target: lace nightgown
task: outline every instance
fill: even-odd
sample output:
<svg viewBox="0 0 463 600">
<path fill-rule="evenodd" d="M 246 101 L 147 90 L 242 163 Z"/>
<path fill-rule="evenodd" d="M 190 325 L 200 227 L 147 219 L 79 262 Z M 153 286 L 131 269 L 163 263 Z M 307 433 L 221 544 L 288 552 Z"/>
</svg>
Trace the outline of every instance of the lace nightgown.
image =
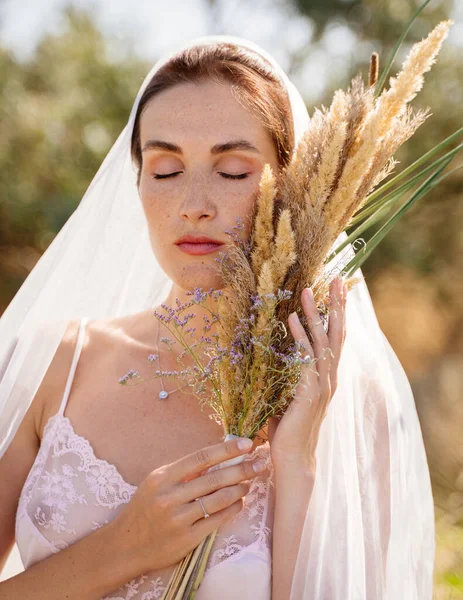
<svg viewBox="0 0 463 600">
<path fill-rule="evenodd" d="M 69 418 L 64 415 L 66 405 L 83 342 L 87 317 L 81 323 L 75 352 L 59 411 L 51 417 L 45 426 L 39 452 L 23 486 L 19 500 L 16 518 L 16 541 L 25 569 L 70 545 L 113 519 L 130 500 L 137 488 L 124 480 L 114 465 L 96 456 L 88 440 L 75 432 Z M 219 528 L 209 558 L 202 583 L 196 595 L 196 600 L 229 600 L 234 599 L 271 600 L 271 552 L 274 497 L 274 476 L 268 441 L 246 456 L 247 461 L 259 456 L 267 461 L 267 470 L 253 479 L 242 512 Z M 151 571 L 143 574 L 104 596 L 104 599 L 123 600 L 149 600 L 161 598 L 174 566 L 158 571 Z"/>
</svg>

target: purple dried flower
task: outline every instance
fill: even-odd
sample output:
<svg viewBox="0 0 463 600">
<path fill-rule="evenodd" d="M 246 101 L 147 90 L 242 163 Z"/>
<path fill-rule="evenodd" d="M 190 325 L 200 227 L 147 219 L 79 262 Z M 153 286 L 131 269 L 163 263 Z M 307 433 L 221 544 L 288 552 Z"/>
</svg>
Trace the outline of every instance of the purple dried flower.
<svg viewBox="0 0 463 600">
<path fill-rule="evenodd" d="M 279 300 L 286 300 L 291 298 L 292 296 L 292 291 L 290 290 L 282 290 L 278 289 L 277 294 Z"/>
<path fill-rule="evenodd" d="M 124 384 L 130 379 L 135 378 L 139 376 L 139 372 L 131 369 L 125 376 L 119 379 L 119 383 L 123 385 Z"/>
<path fill-rule="evenodd" d="M 161 307 L 164 308 L 172 317 L 175 313 L 175 310 L 169 306 L 163 303 L 162 302 Z"/>
<path fill-rule="evenodd" d="M 171 319 L 167 319 L 167 318 L 156 311 L 153 312 L 154 316 L 156 316 L 160 321 L 165 322 L 167 322 Z"/>
<path fill-rule="evenodd" d="M 263 306 L 263 302 L 259 295 L 252 295 L 250 296 L 252 303 L 251 311 L 252 310 L 256 310 L 261 307 Z"/>
</svg>

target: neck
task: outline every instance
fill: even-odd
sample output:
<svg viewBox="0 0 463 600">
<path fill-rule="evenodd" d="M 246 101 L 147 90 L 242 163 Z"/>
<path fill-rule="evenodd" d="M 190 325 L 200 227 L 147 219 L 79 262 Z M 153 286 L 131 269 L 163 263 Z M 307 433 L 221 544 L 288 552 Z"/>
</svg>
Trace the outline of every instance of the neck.
<svg viewBox="0 0 463 600">
<path fill-rule="evenodd" d="M 193 350 L 203 365 L 207 364 L 208 359 L 199 348 L 199 341 L 202 336 L 212 337 L 218 331 L 217 324 L 212 324 L 209 330 L 205 332 L 204 328 L 207 324 L 205 317 L 212 321 L 212 315 L 204 306 L 196 304 L 178 313 L 178 317 L 183 320 L 187 314 L 195 313 L 185 326 L 175 326 L 173 320 L 169 323 L 162 322 L 154 315 L 154 311 L 166 318 L 170 313 L 160 305 L 148 310 L 143 313 L 140 332 L 145 343 L 153 347 L 157 344 L 163 363 L 172 365 L 185 349 L 179 340 L 183 338 L 190 346 L 198 343 L 197 347 Z M 182 305 L 191 301 L 193 296 L 187 295 L 186 291 L 174 283 L 171 290 L 165 299 L 161 303 L 175 310 L 177 309 L 177 298 Z M 216 302 L 212 299 L 206 298 L 206 304 L 213 312 L 217 312 L 218 307 Z M 185 355 L 182 359 L 184 366 L 191 366 L 195 363 L 191 356 Z M 160 341 L 164 336 L 176 342 L 168 349 L 167 345 Z M 194 328 L 194 332 L 188 332 L 184 330 Z M 178 363 L 174 368 L 178 369 L 182 366 Z M 163 365 L 163 370 L 167 369 Z"/>
</svg>

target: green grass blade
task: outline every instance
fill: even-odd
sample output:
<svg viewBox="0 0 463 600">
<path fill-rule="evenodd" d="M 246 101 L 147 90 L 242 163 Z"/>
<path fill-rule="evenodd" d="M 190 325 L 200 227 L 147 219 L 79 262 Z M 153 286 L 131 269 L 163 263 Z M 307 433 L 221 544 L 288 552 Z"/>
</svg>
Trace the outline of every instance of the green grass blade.
<svg viewBox="0 0 463 600">
<path fill-rule="evenodd" d="M 382 185 L 373 192 L 369 197 L 369 202 L 374 200 L 395 185 L 399 181 L 413 172 L 433 156 L 442 150 L 446 146 L 462 135 L 463 135 L 463 127 L 459 129 L 444 140 L 435 146 L 409 166 L 387 182 Z"/>
<path fill-rule="evenodd" d="M 349 228 L 359 222 L 363 223 L 349 234 L 347 238 L 334 250 L 326 260 L 326 263 L 330 261 L 350 243 L 376 222 L 385 216 L 386 212 L 392 209 L 394 204 L 400 201 L 404 193 L 411 190 L 419 179 L 423 178 L 429 171 L 433 170 L 443 162 L 455 156 L 463 145 L 454 149 L 438 159 L 419 173 L 384 197 L 377 200 L 374 204 L 359 212 L 357 216 L 353 218 L 349 224 Z M 371 212 L 374 214 L 370 217 Z"/>
<path fill-rule="evenodd" d="M 392 65 L 399 50 L 411 26 L 417 17 L 430 1 L 431 0 L 426 0 L 421 6 L 415 13 L 412 17 L 408 24 L 406 28 L 397 42 L 393 50 L 392 54 L 383 70 L 381 75 L 376 85 L 374 95 L 375 98 L 379 96 L 384 86 L 390 70 Z"/>
<path fill-rule="evenodd" d="M 364 262 L 401 217 L 413 206 L 416 201 L 422 197 L 431 189 L 446 177 L 462 166 L 460 166 L 439 177 L 439 176 L 451 161 L 454 157 L 451 157 L 428 178 L 412 195 L 387 221 L 374 235 L 367 243 L 363 250 L 359 251 L 353 259 L 344 267 L 343 271 L 347 277 L 350 277 Z"/>
<path fill-rule="evenodd" d="M 371 195 L 368 197 L 363 206 L 355 215 L 349 223 L 349 227 L 361 221 L 383 204 L 388 201 L 391 196 L 396 194 L 399 191 L 404 192 L 409 190 L 421 178 L 427 173 L 451 156 L 455 156 L 459 151 L 463 149 L 463 143 L 437 159 L 432 163 L 410 179 L 402 184 L 397 188 L 383 197 L 379 197 L 375 202 L 371 202 Z"/>
<path fill-rule="evenodd" d="M 414 203 L 439 183 L 446 177 L 463 166 L 463 164 L 442 176 L 432 181 L 428 181 L 426 185 L 422 186 L 404 205 L 401 209 L 395 213 L 381 229 L 372 237 L 343 270 L 346 277 L 350 277 L 366 260 L 377 246 L 392 228 L 398 219 L 409 210 Z M 446 164 L 438 171 L 440 172 L 445 168 Z M 433 176 L 438 176 L 438 173 Z"/>
<path fill-rule="evenodd" d="M 396 199 L 413 188 L 418 180 L 422 178 L 423 172 L 418 175 L 414 176 L 411 180 L 404 183 L 398 188 L 388 193 L 384 198 L 380 198 L 370 205 L 365 204 L 362 208 L 351 220 L 348 225 L 348 228 L 350 228 L 367 218 L 378 210 L 381 210 L 382 206 L 389 203 L 392 198 Z"/>
<path fill-rule="evenodd" d="M 401 218 L 406 211 L 410 209 L 413 204 L 427 193 L 439 180 L 436 179 L 438 175 L 447 165 L 444 165 L 425 182 L 403 205 L 375 234 L 363 247 L 343 270 L 346 276 L 351 276 L 353 272 L 359 268 L 371 254 L 376 247 L 392 228 L 399 218 Z"/>
<path fill-rule="evenodd" d="M 404 189 L 390 194 L 389 200 L 382 206 L 377 208 L 373 214 L 359 225 L 355 230 L 350 233 L 347 237 L 329 256 L 325 262 L 329 262 L 333 259 L 349 244 L 353 242 L 356 238 L 382 218 L 393 208 L 393 205 L 403 197 Z M 410 189 L 414 186 L 411 183 Z"/>
</svg>

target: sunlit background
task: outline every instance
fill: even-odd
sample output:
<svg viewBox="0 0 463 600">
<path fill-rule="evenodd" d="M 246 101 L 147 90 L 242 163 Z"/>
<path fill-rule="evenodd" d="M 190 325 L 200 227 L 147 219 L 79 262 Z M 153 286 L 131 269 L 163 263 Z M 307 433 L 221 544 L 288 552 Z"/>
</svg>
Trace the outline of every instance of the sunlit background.
<svg viewBox="0 0 463 600">
<path fill-rule="evenodd" d="M 412 0 L 183 0 L 132 2 L 128 0 L 26 0 L 0 0 L 0 315 L 7 306 L 33 267 L 76 207 L 105 156 L 126 123 L 134 98 L 147 72 L 162 53 L 189 38 L 209 34 L 230 34 L 249 38 L 268 50 L 281 64 L 304 97 L 311 114 L 314 106 L 329 105 L 334 89 L 348 86 L 352 76 L 361 70 L 366 76 L 371 52 L 378 51 L 383 65 L 419 2 Z M 463 299 L 463 171 L 457 171 L 415 206 L 381 244 L 363 269 L 382 329 L 390 341 L 410 379 L 423 432 L 434 491 L 437 541 L 434 599 L 463 599 Z M 398 154 L 398 171 L 463 125 L 463 0 L 433 0 L 414 23 L 392 72 L 396 72 L 412 43 L 422 38 L 441 20 L 451 17 L 456 21 L 436 63 L 426 78 L 425 87 L 413 104 L 416 108 L 431 106 L 433 114 Z M 11 576 L 18 568 L 16 547 L 0 579 Z"/>
</svg>

